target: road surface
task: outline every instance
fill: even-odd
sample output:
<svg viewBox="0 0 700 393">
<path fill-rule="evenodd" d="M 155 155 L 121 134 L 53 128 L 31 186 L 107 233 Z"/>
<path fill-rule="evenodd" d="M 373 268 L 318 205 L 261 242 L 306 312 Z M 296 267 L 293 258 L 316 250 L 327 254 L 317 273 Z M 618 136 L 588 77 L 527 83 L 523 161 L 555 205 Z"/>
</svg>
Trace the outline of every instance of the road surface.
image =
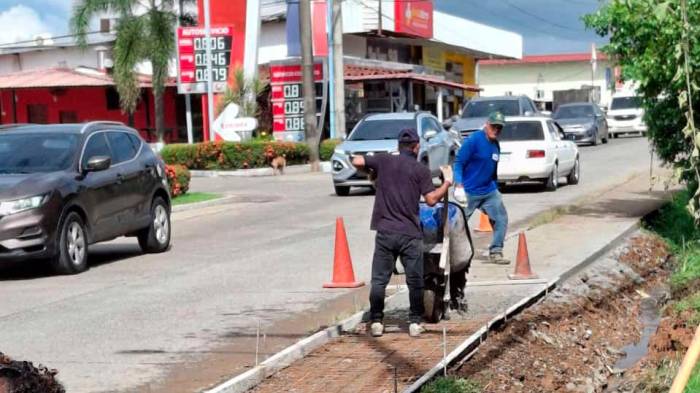
<svg viewBox="0 0 700 393">
<path fill-rule="evenodd" d="M 199 359 L 215 353 L 237 337 L 254 336 L 259 325 L 262 330 L 276 322 L 303 314 L 348 291 L 320 289 L 331 276 L 335 217 L 344 216 L 356 275 L 369 283 L 373 235 L 368 228 L 373 197 L 371 193 L 359 190 L 348 197 L 335 197 L 329 174 L 305 174 L 260 178 L 211 178 L 193 179 L 193 190 L 231 193 L 239 196 L 235 203 L 174 214 L 173 220 L 173 249 L 169 252 L 157 255 L 141 255 L 134 239 L 120 239 L 90 248 L 90 271 L 74 276 L 54 276 L 39 265 L 0 266 L 0 350 L 14 358 L 34 361 L 59 370 L 59 377 L 69 392 L 124 392 L 152 390 L 173 370 L 195 365 Z M 582 181 L 578 186 L 564 186 L 556 192 L 543 192 L 537 187 L 513 187 L 504 196 L 512 224 L 521 222 L 537 213 L 555 206 L 580 201 L 586 194 L 599 193 L 625 181 L 633 174 L 649 171 L 650 158 L 647 140 L 638 138 L 612 140 L 608 145 L 581 148 Z M 245 355 L 253 359 L 254 347 Z"/>
</svg>

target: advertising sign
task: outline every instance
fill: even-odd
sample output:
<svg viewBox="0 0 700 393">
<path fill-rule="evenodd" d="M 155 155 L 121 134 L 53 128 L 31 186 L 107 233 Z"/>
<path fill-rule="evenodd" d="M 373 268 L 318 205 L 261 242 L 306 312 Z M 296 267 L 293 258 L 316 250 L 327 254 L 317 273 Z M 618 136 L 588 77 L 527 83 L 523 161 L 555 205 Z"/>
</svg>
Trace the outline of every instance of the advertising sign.
<svg viewBox="0 0 700 393">
<path fill-rule="evenodd" d="M 207 71 L 207 63 L 205 29 L 200 27 L 180 27 L 177 31 L 178 65 L 178 90 L 180 94 L 189 93 L 203 94 L 207 92 L 207 82 L 209 75 Z M 223 92 L 227 85 L 231 61 L 231 53 L 233 44 L 232 27 L 211 27 L 211 57 L 213 90 L 217 93 Z"/>
<path fill-rule="evenodd" d="M 270 64 L 270 74 L 271 96 L 273 119 L 273 135 L 277 140 L 294 141 L 303 141 L 305 137 L 304 132 L 304 102 L 302 84 L 302 67 L 300 63 L 287 63 Z M 316 115 L 319 119 L 325 108 L 325 86 L 323 64 L 318 62 L 314 64 L 314 78 L 316 90 Z"/>
<path fill-rule="evenodd" d="M 410 1 L 395 1 L 395 32 L 423 38 L 433 38 L 433 0 L 412 0 Z"/>
<path fill-rule="evenodd" d="M 229 103 L 212 125 L 213 129 L 224 141 L 239 142 L 244 139 L 242 135 L 249 136 L 257 127 L 257 119 L 250 117 L 239 117 L 240 113 L 240 107 L 233 103 Z"/>
</svg>

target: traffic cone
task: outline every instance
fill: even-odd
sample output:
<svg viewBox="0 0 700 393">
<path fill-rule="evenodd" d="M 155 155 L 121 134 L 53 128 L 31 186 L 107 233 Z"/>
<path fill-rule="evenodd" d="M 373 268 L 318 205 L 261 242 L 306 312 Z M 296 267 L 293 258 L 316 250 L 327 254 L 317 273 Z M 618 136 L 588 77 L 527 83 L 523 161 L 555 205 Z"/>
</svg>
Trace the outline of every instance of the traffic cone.
<svg viewBox="0 0 700 393">
<path fill-rule="evenodd" d="M 484 213 L 480 211 L 479 210 L 480 214 L 479 225 L 475 230 L 475 231 L 482 232 L 493 232 L 493 229 L 491 225 L 489 217 Z"/>
<path fill-rule="evenodd" d="M 364 285 L 364 282 L 355 280 L 354 272 L 344 225 L 342 217 L 338 217 L 336 221 L 335 246 L 333 275 L 332 282 L 323 284 L 323 288 L 356 288 Z"/>
<path fill-rule="evenodd" d="M 515 271 L 513 275 L 509 275 L 509 279 L 514 280 L 525 280 L 538 278 L 538 276 L 532 272 L 529 259 L 529 255 L 525 235 L 522 231 L 519 235 L 519 240 L 516 260 Z"/>
</svg>

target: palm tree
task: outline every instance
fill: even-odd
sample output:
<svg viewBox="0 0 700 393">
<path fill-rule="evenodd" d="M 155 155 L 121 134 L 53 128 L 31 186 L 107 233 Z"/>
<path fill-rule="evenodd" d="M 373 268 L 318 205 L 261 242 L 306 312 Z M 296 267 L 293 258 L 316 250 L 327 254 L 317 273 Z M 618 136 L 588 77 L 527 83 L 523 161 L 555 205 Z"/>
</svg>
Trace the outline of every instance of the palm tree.
<svg viewBox="0 0 700 393">
<path fill-rule="evenodd" d="M 164 121 L 163 98 L 168 71 L 168 63 L 174 53 L 175 45 L 175 28 L 178 18 L 190 22 L 194 19 L 188 15 L 178 15 L 174 0 L 79 0 L 74 9 L 70 23 L 71 29 L 76 36 L 79 45 L 86 47 L 88 31 L 92 17 L 102 13 L 116 14 L 119 18 L 116 29 L 116 40 L 114 48 L 114 81 L 120 97 L 120 106 L 125 113 L 134 114 L 141 91 L 134 67 L 140 62 L 149 61 L 152 67 L 152 86 L 153 90 L 157 139 L 162 142 L 165 129 Z M 180 10 L 183 4 L 191 3 L 196 0 L 179 0 Z"/>
</svg>

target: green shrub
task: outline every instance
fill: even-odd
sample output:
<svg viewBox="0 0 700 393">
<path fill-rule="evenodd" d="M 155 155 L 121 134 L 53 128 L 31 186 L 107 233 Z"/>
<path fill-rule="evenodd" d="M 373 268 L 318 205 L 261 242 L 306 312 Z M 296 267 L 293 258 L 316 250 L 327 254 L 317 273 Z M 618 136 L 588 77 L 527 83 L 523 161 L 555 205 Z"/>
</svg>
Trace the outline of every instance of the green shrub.
<svg viewBox="0 0 700 393">
<path fill-rule="evenodd" d="M 440 377 L 426 385 L 421 389 L 421 393 L 482 393 L 482 387 L 476 382 L 466 379 L 447 377 L 449 378 Z"/>
<path fill-rule="evenodd" d="M 170 188 L 170 193 L 173 198 L 186 194 L 189 188 L 191 177 L 190 171 L 185 166 L 181 165 L 166 165 L 166 174 Z"/>
<path fill-rule="evenodd" d="M 168 145 L 161 151 L 161 156 L 167 164 L 173 164 L 183 165 L 190 169 L 203 170 L 230 170 L 267 167 L 272 159 L 278 156 L 285 156 L 288 165 L 307 163 L 309 155 L 309 150 L 307 145 L 303 143 L 268 141 L 255 140 L 238 143 L 234 142 L 208 142 L 191 145 L 178 144 Z"/>
<path fill-rule="evenodd" d="M 329 161 L 334 152 L 335 147 L 341 143 L 342 143 L 342 139 L 327 139 L 321 142 L 319 150 L 320 156 L 321 161 Z"/>
</svg>

